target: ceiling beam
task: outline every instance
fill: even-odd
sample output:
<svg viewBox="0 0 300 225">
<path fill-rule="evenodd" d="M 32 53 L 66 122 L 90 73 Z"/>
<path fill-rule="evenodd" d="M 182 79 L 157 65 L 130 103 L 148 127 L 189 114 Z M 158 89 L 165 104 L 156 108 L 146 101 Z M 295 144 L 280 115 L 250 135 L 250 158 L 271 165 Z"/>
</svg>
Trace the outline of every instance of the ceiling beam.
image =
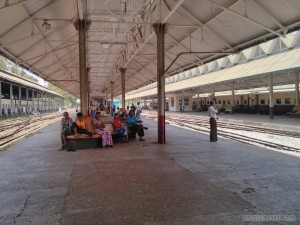
<svg viewBox="0 0 300 225">
<path fill-rule="evenodd" d="M 268 17 L 274 22 L 281 28 L 283 29 L 283 33 L 286 34 L 288 30 L 286 29 L 288 28 L 284 27 L 284 25 L 280 22 L 270 13 L 260 5 L 254 0 L 249 0 L 255 7 L 259 9 L 262 13 Z"/>
<path fill-rule="evenodd" d="M 217 34 L 205 25 L 199 20 L 190 13 L 185 9 L 181 6 L 180 9 L 182 11 L 188 16 L 195 22 L 202 27 L 198 29 L 190 34 L 191 35 L 196 32 L 203 27 L 204 28 L 210 32 L 212 34 L 220 41 L 230 49 L 232 49 L 232 46 L 226 41 L 225 41 L 223 37 L 222 37 L 218 34 Z"/>
<path fill-rule="evenodd" d="M 93 24 L 101 23 L 114 24 L 121 24 L 136 25 L 134 26 L 139 25 L 148 25 L 152 26 L 153 24 L 154 23 L 141 22 L 137 22 L 121 21 L 109 21 L 93 19 L 93 21 L 92 19 Z M 170 23 L 166 24 L 167 28 L 169 26 L 180 28 L 180 27 L 185 28 L 200 28 L 200 26 L 196 25 L 192 25 L 176 24 L 171 24 Z"/>
<path fill-rule="evenodd" d="M 43 71 L 43 70 L 48 68 L 56 64 L 58 64 L 62 61 L 68 61 L 74 58 L 79 57 L 79 55 L 77 55 L 64 59 L 60 58 L 60 59 L 46 66 L 44 66 L 40 68 L 38 68 L 39 71 Z"/>
<path fill-rule="evenodd" d="M 39 31 L 38 34 L 39 36 L 40 34 L 41 38 L 38 42 L 36 42 L 30 45 L 21 52 L 19 53 L 17 57 L 20 58 L 21 58 L 21 56 L 34 46 L 38 45 L 38 44 L 46 39 L 52 35 L 52 34 L 60 29 L 65 28 L 66 24 L 64 24 L 52 30 L 51 31 L 50 33 L 43 37 Z M 74 37 L 73 35 L 72 37 Z"/>
<path fill-rule="evenodd" d="M 167 33 L 166 34 L 167 38 L 169 38 L 178 45 L 182 46 L 185 50 L 187 50 L 191 51 L 191 49 L 189 49 L 183 44 L 176 40 L 171 34 Z M 201 61 L 202 59 L 198 57 L 194 57 L 197 61 Z"/>
<path fill-rule="evenodd" d="M 4 4 L 1 8 L 0 6 L 0 11 L 3 9 L 8 8 L 12 6 L 15 6 L 19 4 L 23 3 L 27 1 L 30 1 L 28 0 L 18 0 L 18 2 L 12 3 L 9 4 L 8 1 L 6 5 L 4 2 Z"/>
<path fill-rule="evenodd" d="M 240 18 L 242 18 L 247 21 L 266 30 L 280 37 L 284 37 L 283 36 L 282 34 L 275 31 L 255 21 L 236 12 L 219 4 L 214 2 L 215 1 L 210 0 L 206 0 L 209 1 L 211 3 L 215 6 L 219 8 L 224 10 L 225 11 L 237 16 Z"/>
<path fill-rule="evenodd" d="M 11 27 L 3 33 L 0 35 L 0 39 L 7 35 L 11 32 L 13 31 L 20 26 L 25 22 L 29 21 L 27 20 L 32 20 L 33 17 L 42 10 L 54 3 L 54 2 L 58 0 L 52 0 L 34 12 L 34 13 L 30 15 L 29 14 L 27 18 L 21 21 L 17 24 L 16 25 Z"/>
<path fill-rule="evenodd" d="M 131 56 L 127 61 L 124 66 L 125 69 L 126 67 L 129 63 L 136 55 L 138 53 L 144 48 L 145 44 L 151 40 L 155 35 L 155 33 L 153 30 L 152 32 L 148 37 L 143 44 L 142 43 L 136 51 L 135 51 L 134 55 Z M 174 7 L 163 20 L 163 21 L 160 22 L 162 23 L 166 23 L 169 19 L 172 16 L 185 0 L 179 0 Z"/>
</svg>

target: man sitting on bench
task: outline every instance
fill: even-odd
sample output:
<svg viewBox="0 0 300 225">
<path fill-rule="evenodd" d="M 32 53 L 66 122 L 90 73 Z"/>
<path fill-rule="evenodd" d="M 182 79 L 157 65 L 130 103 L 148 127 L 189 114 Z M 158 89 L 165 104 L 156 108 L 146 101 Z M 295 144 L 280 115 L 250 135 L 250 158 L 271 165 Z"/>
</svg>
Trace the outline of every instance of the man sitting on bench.
<svg viewBox="0 0 300 225">
<path fill-rule="evenodd" d="M 66 136 L 71 134 L 72 133 L 72 129 L 71 129 L 73 121 L 72 120 L 69 116 L 68 112 L 64 112 L 63 115 L 63 117 L 60 124 L 61 126 L 61 138 L 62 146 L 60 150 L 64 150 L 66 146 L 67 140 L 66 141 Z"/>
<path fill-rule="evenodd" d="M 94 136 L 93 135 L 93 133 L 88 131 L 87 128 L 86 122 L 85 121 L 83 117 L 83 115 L 80 111 L 78 114 L 77 112 L 77 117 L 75 121 L 74 123 L 73 121 L 72 127 L 74 131 L 76 137 L 77 136 L 82 135 L 86 135 L 90 137 Z"/>
<path fill-rule="evenodd" d="M 129 129 L 134 132 L 137 132 L 139 137 L 140 137 L 139 141 L 146 141 L 142 138 L 144 135 L 144 129 L 148 130 L 147 129 L 149 128 L 143 126 L 143 123 L 142 125 L 140 120 L 139 122 L 135 116 L 134 117 L 134 112 L 132 109 L 129 113 L 129 116 L 127 120 L 127 124 Z"/>
</svg>

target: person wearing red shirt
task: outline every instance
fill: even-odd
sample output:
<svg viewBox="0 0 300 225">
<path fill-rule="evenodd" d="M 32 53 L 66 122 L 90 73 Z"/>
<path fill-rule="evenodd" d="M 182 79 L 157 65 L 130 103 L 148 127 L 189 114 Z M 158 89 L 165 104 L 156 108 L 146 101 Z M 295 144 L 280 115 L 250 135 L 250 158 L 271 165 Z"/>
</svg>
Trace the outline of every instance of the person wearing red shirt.
<svg viewBox="0 0 300 225">
<path fill-rule="evenodd" d="M 114 118 L 112 122 L 113 125 L 116 132 L 118 132 L 118 141 L 119 143 L 123 141 L 122 140 L 124 136 L 125 132 L 125 128 L 122 127 L 122 122 L 118 113 L 115 113 Z"/>
</svg>

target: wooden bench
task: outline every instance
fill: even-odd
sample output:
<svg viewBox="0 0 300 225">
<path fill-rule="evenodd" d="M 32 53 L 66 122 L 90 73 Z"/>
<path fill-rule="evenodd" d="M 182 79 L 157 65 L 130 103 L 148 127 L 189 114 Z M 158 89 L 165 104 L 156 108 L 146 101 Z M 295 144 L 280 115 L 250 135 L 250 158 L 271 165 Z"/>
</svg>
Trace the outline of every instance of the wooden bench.
<svg viewBox="0 0 300 225">
<path fill-rule="evenodd" d="M 70 135 L 66 137 L 67 141 L 67 149 L 74 150 L 79 149 L 83 149 L 98 148 L 102 147 L 102 142 L 101 135 L 95 134 L 91 137 L 82 134 L 77 136 L 75 135 Z M 84 119 L 87 125 L 87 129 L 88 131 L 93 133 L 94 131 L 93 126 L 93 122 L 92 118 L 87 116 L 88 117 L 84 117 Z"/>
<path fill-rule="evenodd" d="M 293 110 L 292 111 L 287 113 L 288 116 L 291 117 L 300 117 L 300 106 L 294 106 Z"/>
<path fill-rule="evenodd" d="M 77 136 L 73 135 L 70 135 L 66 137 L 67 141 L 67 148 L 72 150 L 81 149 L 99 148 L 103 146 L 102 145 L 101 135 L 95 134 L 91 137 L 90 137 L 86 135 L 81 135 Z"/>
</svg>

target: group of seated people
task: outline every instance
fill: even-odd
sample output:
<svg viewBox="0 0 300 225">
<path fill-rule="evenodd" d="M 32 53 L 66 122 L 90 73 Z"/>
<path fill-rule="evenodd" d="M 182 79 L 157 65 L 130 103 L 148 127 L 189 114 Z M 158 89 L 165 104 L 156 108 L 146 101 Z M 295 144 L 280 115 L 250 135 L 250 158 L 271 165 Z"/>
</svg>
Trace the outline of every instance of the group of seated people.
<svg viewBox="0 0 300 225">
<path fill-rule="evenodd" d="M 67 145 L 66 137 L 69 135 L 73 135 L 77 136 L 82 135 L 89 137 L 91 137 L 95 134 L 101 135 L 102 141 L 102 147 L 113 147 L 113 141 L 111 132 L 105 130 L 105 125 L 101 118 L 101 113 L 98 111 L 95 116 L 92 120 L 92 129 L 90 129 L 87 120 L 83 116 L 81 112 L 77 113 L 77 118 L 76 116 L 75 122 L 70 118 L 68 112 L 63 112 L 63 117 L 61 121 L 61 138 L 62 146 L 61 150 L 65 149 Z M 115 114 L 112 123 L 114 130 L 117 134 L 117 142 L 121 143 L 125 137 L 125 142 L 128 142 L 128 136 L 129 135 L 125 136 L 126 131 L 134 134 L 137 133 L 140 141 L 146 141 L 142 138 L 144 135 L 144 129 L 149 129 L 143 126 L 142 121 L 138 120 L 134 115 L 134 111 L 130 111 L 127 116 L 126 110 L 122 110 Z"/>
</svg>

